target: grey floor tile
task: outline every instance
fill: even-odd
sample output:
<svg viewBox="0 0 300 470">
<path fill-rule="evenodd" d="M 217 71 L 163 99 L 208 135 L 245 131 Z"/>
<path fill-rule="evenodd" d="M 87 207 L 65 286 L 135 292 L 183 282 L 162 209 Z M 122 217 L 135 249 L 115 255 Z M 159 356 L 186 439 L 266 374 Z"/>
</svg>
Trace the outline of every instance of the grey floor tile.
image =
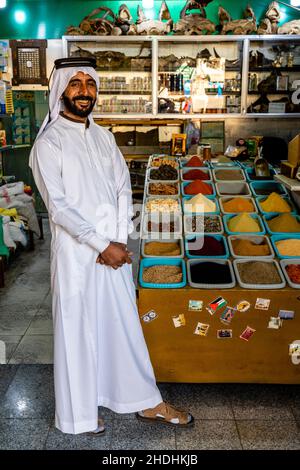
<svg viewBox="0 0 300 470">
<path fill-rule="evenodd" d="M 177 450 L 241 450 L 241 445 L 235 422 L 234 420 L 209 420 L 196 420 L 193 428 L 181 429 L 176 429 L 176 438 Z"/>
<path fill-rule="evenodd" d="M 45 444 L 45 450 L 76 450 L 76 437 L 75 435 L 63 433 L 54 426 L 54 420 L 51 424 L 47 438 Z"/>
<path fill-rule="evenodd" d="M 12 356 L 14 352 L 22 338 L 22 336 L 18 336 L 14 335 L 6 336 L 0 335 L 0 341 L 2 341 L 5 343 L 6 353 L 6 363 L 8 363 Z"/>
<path fill-rule="evenodd" d="M 294 419 L 288 400 L 284 398 L 283 389 L 281 385 L 243 384 L 232 386 L 230 394 L 235 419 L 240 420 L 258 419 L 273 420 L 285 420 Z"/>
<path fill-rule="evenodd" d="M 175 439 L 175 431 L 173 428 L 165 426 L 160 426 L 146 423 L 142 423 L 136 420 L 114 420 L 113 425 L 113 432 L 111 445 L 111 449 L 136 450 L 176 450 Z"/>
<path fill-rule="evenodd" d="M 5 365 L 0 365 L 0 400 L 2 399 L 6 392 L 17 371 L 19 366 L 18 365 L 14 365 L 4 364 Z"/>
<path fill-rule="evenodd" d="M 20 336 L 24 335 L 30 324 L 32 320 L 33 316 L 30 312 L 23 313 L 20 311 L 13 314 L 0 314 L 0 335 L 5 336 L 19 335 Z"/>
<path fill-rule="evenodd" d="M 38 305 L 42 302 L 46 295 L 48 291 L 48 284 L 44 284 L 38 288 L 32 285 L 31 288 L 24 286 L 16 286 L 14 289 L 12 285 L 5 293 L 0 296 L 0 302 L 1 308 L 10 305 L 14 303 L 26 304 L 31 304 Z"/>
<path fill-rule="evenodd" d="M 6 391 L 5 395 L 2 399 L 0 410 L 0 418 L 50 418 L 54 416 L 54 397 L 53 374 L 53 367 L 40 365 L 20 365 L 14 377 Z"/>
<path fill-rule="evenodd" d="M 251 421 L 243 420 L 239 420 L 237 424 L 243 448 L 247 450 L 300 450 L 300 431 L 295 421 L 291 420 L 276 421 L 276 423 L 269 421 L 249 420 Z"/>
<path fill-rule="evenodd" d="M 53 335 L 38 335 L 36 334 L 32 335 L 26 334 L 21 341 L 12 356 L 10 360 L 10 364 L 53 364 Z"/>
<path fill-rule="evenodd" d="M 284 392 L 283 396 L 283 400 L 291 407 L 292 412 L 294 416 L 297 420 L 300 420 L 300 385 L 284 385 L 286 386 L 282 386 Z"/>
<path fill-rule="evenodd" d="M 28 335 L 53 335 L 53 324 L 52 319 L 46 316 L 46 317 L 39 315 L 34 318 L 30 324 L 30 325 L 26 333 Z"/>
<path fill-rule="evenodd" d="M 185 410 L 190 411 L 194 418 L 201 419 L 234 419 L 233 413 L 230 401 L 226 391 L 222 391 L 218 384 L 173 384 L 169 391 L 169 397 L 167 400 L 173 405 Z"/>
<path fill-rule="evenodd" d="M 27 303 L 26 299 L 23 299 L 23 301 L 15 302 L 10 303 L 9 305 L 5 305 L 1 303 L 1 298 L 0 300 L 0 322 L 2 317 L 1 316 L 15 318 L 19 318 L 21 314 L 23 316 L 34 317 L 40 307 L 40 302 L 31 302 Z"/>
<path fill-rule="evenodd" d="M 46 419 L 0 419 L 0 449 L 5 450 L 42 450 L 46 440 L 49 428 L 49 421 Z"/>
</svg>

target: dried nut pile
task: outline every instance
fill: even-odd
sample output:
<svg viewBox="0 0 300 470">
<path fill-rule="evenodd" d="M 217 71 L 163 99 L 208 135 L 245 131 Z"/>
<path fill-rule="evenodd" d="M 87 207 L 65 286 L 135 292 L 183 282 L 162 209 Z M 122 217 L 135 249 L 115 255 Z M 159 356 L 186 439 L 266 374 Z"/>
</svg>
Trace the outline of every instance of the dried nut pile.
<svg viewBox="0 0 300 470">
<path fill-rule="evenodd" d="M 149 212 L 178 212 L 180 211 L 180 207 L 179 203 L 176 199 L 166 198 L 164 199 L 153 199 L 146 202 L 146 210 Z"/>
<path fill-rule="evenodd" d="M 176 184 L 153 183 L 152 183 L 150 183 L 149 186 L 149 194 L 154 195 L 176 195 L 178 192 L 178 188 Z"/>
<path fill-rule="evenodd" d="M 163 164 L 165 165 L 161 165 L 158 169 L 152 169 L 150 173 L 150 179 L 155 180 L 177 180 L 178 178 L 178 171 L 170 165 L 167 164 Z"/>
<path fill-rule="evenodd" d="M 167 265 L 158 265 L 152 266 L 144 269 L 143 276 L 143 281 L 149 283 L 167 284 L 170 283 L 180 283 L 182 280 L 182 272 L 181 268 L 177 266 Z"/>
<path fill-rule="evenodd" d="M 168 233 L 172 233 L 176 230 L 177 233 L 179 231 L 179 227 L 177 223 L 175 228 L 175 223 L 173 221 L 169 223 L 165 223 L 159 222 L 161 223 L 157 223 L 150 221 L 148 221 L 148 231 L 151 232 Z"/>
<path fill-rule="evenodd" d="M 174 168 L 178 168 L 178 164 L 176 160 L 172 159 L 164 158 L 156 158 L 152 160 L 151 165 L 151 166 L 155 167 L 159 167 L 162 165 L 168 165 Z"/>
</svg>

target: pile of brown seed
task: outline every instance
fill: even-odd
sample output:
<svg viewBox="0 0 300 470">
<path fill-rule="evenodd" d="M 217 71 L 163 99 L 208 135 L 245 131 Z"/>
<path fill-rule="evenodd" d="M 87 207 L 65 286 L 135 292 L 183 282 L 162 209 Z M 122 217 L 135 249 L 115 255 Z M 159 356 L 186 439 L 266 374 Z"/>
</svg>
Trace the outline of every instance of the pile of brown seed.
<svg viewBox="0 0 300 470">
<path fill-rule="evenodd" d="M 182 271 L 179 266 L 167 265 L 155 265 L 144 269 L 143 276 L 143 281 L 149 283 L 165 284 L 172 283 L 180 283 L 182 280 Z"/>
</svg>

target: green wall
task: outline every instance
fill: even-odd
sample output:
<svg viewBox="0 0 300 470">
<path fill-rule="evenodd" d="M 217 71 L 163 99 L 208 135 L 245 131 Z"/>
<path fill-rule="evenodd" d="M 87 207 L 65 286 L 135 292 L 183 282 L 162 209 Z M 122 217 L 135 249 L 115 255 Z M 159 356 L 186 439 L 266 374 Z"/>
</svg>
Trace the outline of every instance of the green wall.
<svg viewBox="0 0 300 470">
<path fill-rule="evenodd" d="M 135 19 L 136 15 L 137 5 L 143 3 L 132 0 L 117 1 L 113 0 L 108 1 L 80 0 L 7 0 L 7 7 L 0 10 L 0 38 L 5 39 L 54 39 L 61 38 L 65 31 L 67 26 L 71 25 L 78 26 L 83 17 L 87 15 L 94 9 L 101 5 L 110 7 L 116 14 L 121 3 L 126 3 Z M 207 6 L 206 10 L 208 18 L 217 23 L 218 19 L 217 13 L 219 4 L 226 8 L 234 19 L 241 18 L 243 10 L 250 1 L 258 19 L 264 16 L 265 11 L 271 0 L 264 1 L 256 0 L 225 0 L 219 1 L 215 0 Z M 174 22 L 178 19 L 180 11 L 185 4 L 185 0 L 166 0 Z M 284 22 L 300 17 L 300 13 L 288 7 L 280 6 L 285 15 Z M 23 24 L 17 24 L 14 18 L 16 10 L 23 10 L 27 18 Z M 154 0 L 156 14 L 161 6 L 161 1 Z M 290 1 L 286 0 L 286 4 Z"/>
</svg>

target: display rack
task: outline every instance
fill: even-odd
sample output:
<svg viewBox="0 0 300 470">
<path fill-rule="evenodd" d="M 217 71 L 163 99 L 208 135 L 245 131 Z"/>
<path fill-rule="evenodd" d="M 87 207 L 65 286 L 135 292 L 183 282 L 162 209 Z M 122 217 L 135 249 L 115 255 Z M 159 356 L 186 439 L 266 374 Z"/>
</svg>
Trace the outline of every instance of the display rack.
<svg viewBox="0 0 300 470">
<path fill-rule="evenodd" d="M 63 36 L 63 54 L 67 56 L 74 54 L 95 54 L 99 57 L 104 57 L 112 52 L 120 59 L 120 64 L 110 68 L 102 65 L 98 71 L 102 84 L 100 90 L 98 102 L 99 106 L 95 113 L 95 118 L 146 119 L 162 119 L 219 118 L 294 118 L 300 115 L 299 109 L 295 106 L 296 112 L 260 112 L 248 112 L 250 104 L 259 97 L 256 90 L 249 90 L 249 74 L 256 73 L 263 78 L 275 70 L 288 75 L 288 80 L 294 82 L 300 79 L 300 55 L 297 48 L 300 44 L 300 38 L 284 35 L 254 36 L 216 36 L 123 36 L 116 39 L 109 37 L 81 36 Z M 214 59 L 218 56 L 225 60 L 224 76 L 216 90 L 217 79 L 209 82 L 215 89 L 206 87 L 204 95 L 200 93 L 195 79 L 194 93 L 190 95 L 195 111 L 190 113 L 182 104 L 183 100 L 185 105 L 189 96 L 182 80 L 187 80 L 188 72 L 194 76 L 201 65 L 196 60 L 197 54 L 203 57 L 206 48 Z M 276 61 L 276 50 L 289 48 L 294 49 L 293 66 L 273 67 L 272 62 Z M 254 67 L 250 60 L 250 55 L 253 50 L 261 50 L 265 60 L 269 60 L 268 65 Z M 272 101 L 276 101 L 280 96 L 291 97 L 295 89 L 267 91 Z M 192 66 L 185 67 L 176 63 L 176 59 L 186 56 L 192 58 Z M 133 61 L 139 61 L 140 71 L 133 67 L 124 68 L 124 60 L 128 65 L 128 56 Z M 176 105 L 163 112 L 161 103 L 165 99 L 170 100 Z M 210 107 L 199 104 L 199 96 L 208 101 Z M 134 89 L 130 88 L 130 83 L 135 78 Z M 167 57 L 167 62 L 162 67 L 162 60 Z M 130 107 L 134 101 L 138 101 L 136 107 Z"/>
</svg>

